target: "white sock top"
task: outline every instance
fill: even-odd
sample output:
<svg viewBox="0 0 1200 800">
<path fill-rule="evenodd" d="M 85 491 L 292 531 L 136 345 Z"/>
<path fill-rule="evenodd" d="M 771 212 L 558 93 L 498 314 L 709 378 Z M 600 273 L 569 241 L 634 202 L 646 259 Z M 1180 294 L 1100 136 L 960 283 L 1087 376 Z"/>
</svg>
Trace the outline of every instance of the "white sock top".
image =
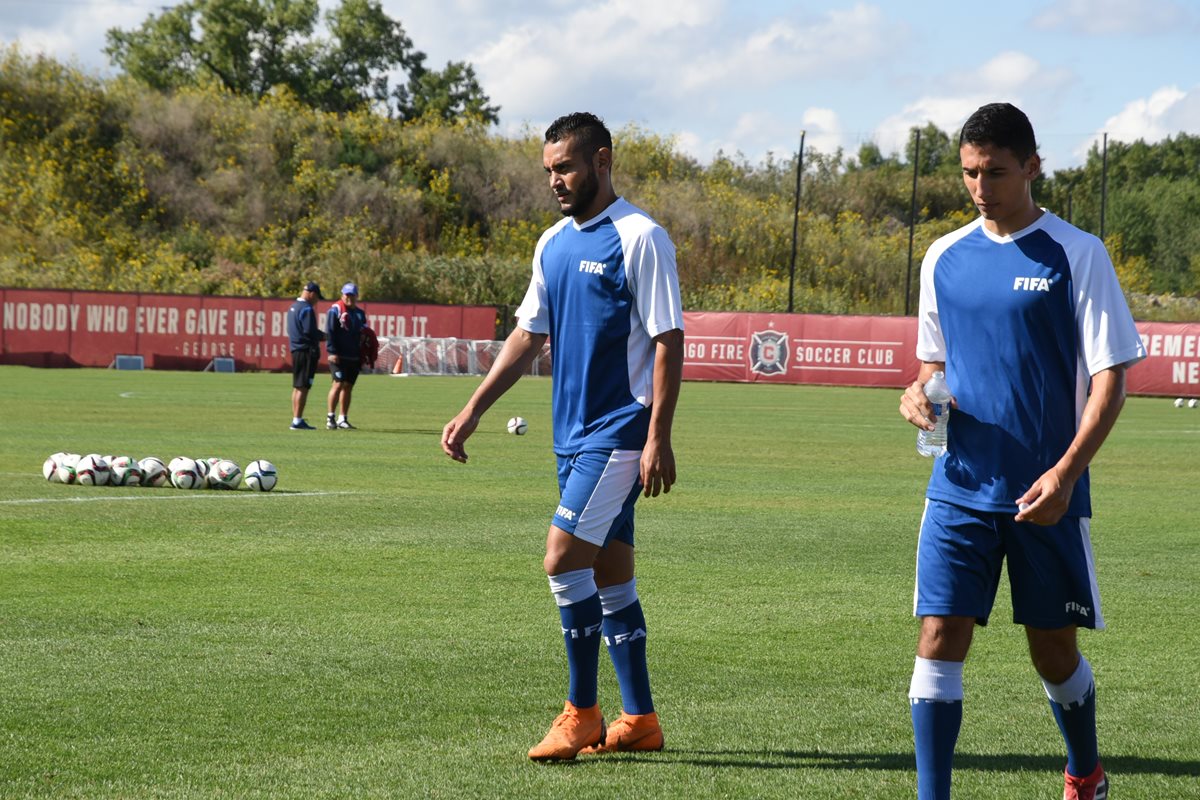
<svg viewBox="0 0 1200 800">
<path fill-rule="evenodd" d="M 942 661 L 916 657 L 909 694 L 910 700 L 928 700 L 946 702 L 963 701 L 963 662 Z"/>
</svg>

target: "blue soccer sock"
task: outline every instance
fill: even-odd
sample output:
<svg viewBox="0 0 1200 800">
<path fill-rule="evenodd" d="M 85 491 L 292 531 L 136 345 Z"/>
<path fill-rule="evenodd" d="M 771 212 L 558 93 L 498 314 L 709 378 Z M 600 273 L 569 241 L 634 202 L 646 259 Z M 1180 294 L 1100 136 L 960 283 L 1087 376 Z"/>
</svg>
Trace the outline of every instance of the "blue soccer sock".
<svg viewBox="0 0 1200 800">
<path fill-rule="evenodd" d="M 603 609 L 603 636 L 618 679 L 624 712 L 637 715 L 652 713 L 654 709 L 651 694 L 646 655 L 646 622 L 636 590 L 636 579 L 626 583 L 600 589 L 599 594 Z"/>
<path fill-rule="evenodd" d="M 963 702 L 962 662 L 939 661 L 917 657 L 909 695 L 910 699 L 917 768 L 918 800 L 949 800 L 950 796 L 953 756 L 962 719 Z"/>
<path fill-rule="evenodd" d="M 563 573 L 549 577 L 552 592 L 559 608 L 569 670 L 569 682 L 568 701 L 580 708 L 589 708 L 597 704 L 597 679 L 602 610 L 594 578 L 593 570 L 589 568 Z"/>
<path fill-rule="evenodd" d="M 1096 704 L 1094 680 L 1089 662 L 1081 654 L 1078 668 L 1066 682 L 1056 685 L 1042 679 L 1052 711 L 1066 743 L 1068 759 L 1066 772 L 1077 777 L 1087 777 L 1094 771 L 1099 761 L 1096 725 Z"/>
</svg>

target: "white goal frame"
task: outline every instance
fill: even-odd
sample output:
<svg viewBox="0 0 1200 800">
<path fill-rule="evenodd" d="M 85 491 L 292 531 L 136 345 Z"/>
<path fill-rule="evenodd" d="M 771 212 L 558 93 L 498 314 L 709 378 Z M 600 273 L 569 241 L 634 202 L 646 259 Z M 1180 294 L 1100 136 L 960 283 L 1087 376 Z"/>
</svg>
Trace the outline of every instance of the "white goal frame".
<svg viewBox="0 0 1200 800">
<path fill-rule="evenodd" d="M 391 337 L 379 339 L 379 354 L 374 372 L 408 376 L 431 375 L 452 375 L 479 376 L 487 374 L 503 346 L 504 341 L 446 338 Z M 547 376 L 551 374 L 550 348 L 548 342 L 532 363 L 526 374 Z"/>
</svg>

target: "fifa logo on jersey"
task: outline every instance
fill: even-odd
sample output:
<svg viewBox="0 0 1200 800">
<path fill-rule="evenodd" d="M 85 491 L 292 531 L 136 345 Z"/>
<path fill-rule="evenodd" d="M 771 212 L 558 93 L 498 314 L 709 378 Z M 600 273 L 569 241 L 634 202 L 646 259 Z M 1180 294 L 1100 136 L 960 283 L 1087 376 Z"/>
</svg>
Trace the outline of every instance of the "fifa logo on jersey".
<svg viewBox="0 0 1200 800">
<path fill-rule="evenodd" d="M 580 260 L 579 271 L 592 274 L 603 274 L 606 269 L 606 263 L 598 262 L 587 260 Z"/>
<path fill-rule="evenodd" d="M 1090 608 L 1079 604 L 1073 601 L 1068 601 L 1065 606 L 1065 611 L 1068 613 L 1076 613 L 1086 617 L 1090 615 L 1091 610 Z"/>
<path fill-rule="evenodd" d="M 576 515 L 574 511 L 568 509 L 561 505 L 559 505 L 556 510 L 556 515 L 561 517 L 566 520 L 570 521 L 574 521 Z"/>
<path fill-rule="evenodd" d="M 786 333 L 769 330 L 753 333 L 749 355 L 752 371 L 764 375 L 777 375 L 786 373 L 789 351 L 788 337 Z"/>
<path fill-rule="evenodd" d="M 596 633 L 602 628 L 601 622 L 581 628 L 562 628 L 563 635 L 569 635 L 571 639 L 587 638 Z"/>
<path fill-rule="evenodd" d="M 1050 279 L 1043 277 L 1016 277 L 1014 280 L 1013 291 L 1034 291 L 1049 292 L 1051 287 L 1051 283 Z"/>
<path fill-rule="evenodd" d="M 644 628 L 638 628 L 632 631 L 623 633 L 619 633 L 614 636 L 604 636 L 604 644 L 609 647 L 613 647 L 623 645 L 641 639 L 648 638 Z"/>
</svg>

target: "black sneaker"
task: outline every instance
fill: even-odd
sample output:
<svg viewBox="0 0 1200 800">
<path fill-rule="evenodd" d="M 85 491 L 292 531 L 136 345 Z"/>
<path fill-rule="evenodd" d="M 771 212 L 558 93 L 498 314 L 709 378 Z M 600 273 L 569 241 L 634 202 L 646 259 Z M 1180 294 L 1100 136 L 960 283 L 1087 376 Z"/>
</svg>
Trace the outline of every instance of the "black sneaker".
<svg viewBox="0 0 1200 800">
<path fill-rule="evenodd" d="M 298 423 L 294 423 L 290 425 L 290 430 L 314 430 L 315 428 L 307 423 L 305 420 L 301 419 Z"/>
<path fill-rule="evenodd" d="M 336 424 L 339 429 L 347 429 L 352 430 L 356 429 L 356 426 L 353 426 L 347 419 L 343 419 Z"/>
<path fill-rule="evenodd" d="M 326 423 L 326 428 L 330 430 L 336 430 L 338 426 L 333 416 L 328 416 Z"/>
</svg>

